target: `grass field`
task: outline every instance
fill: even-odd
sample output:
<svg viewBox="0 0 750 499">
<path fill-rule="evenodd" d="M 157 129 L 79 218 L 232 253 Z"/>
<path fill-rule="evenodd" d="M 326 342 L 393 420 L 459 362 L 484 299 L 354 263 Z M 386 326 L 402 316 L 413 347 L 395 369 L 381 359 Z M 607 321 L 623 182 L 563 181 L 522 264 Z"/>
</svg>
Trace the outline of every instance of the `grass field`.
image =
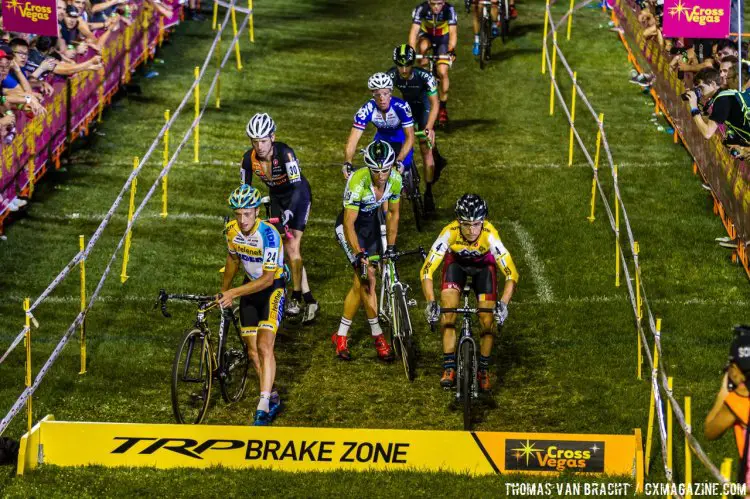
<svg viewBox="0 0 750 499">
<path fill-rule="evenodd" d="M 350 332 L 353 363 L 337 361 L 329 337 L 337 325 L 351 272 L 332 235 L 343 186 L 339 168 L 353 113 L 368 97 L 366 77 L 390 66 L 391 49 L 407 35 L 411 3 L 388 0 L 372 3 L 337 0 L 278 0 L 256 4 L 256 43 L 251 47 L 243 36 L 243 72 L 229 69 L 222 78 L 222 109 L 209 109 L 201 127 L 201 163 L 195 164 L 188 149 L 170 175 L 170 217 L 161 220 L 157 195 L 135 227 L 127 283 L 119 284 L 119 258 L 88 321 L 88 375 L 78 376 L 78 344 L 72 340 L 34 398 L 35 420 L 51 412 L 58 420 L 172 422 L 168 380 L 175 347 L 191 319 L 189 307 L 174 305 L 172 320 L 151 310 L 159 287 L 178 292 L 217 292 L 225 250 L 220 228 L 227 194 L 238 184 L 237 164 L 248 145 L 243 126 L 254 112 L 268 111 L 278 124 L 278 138 L 294 147 L 313 189 L 314 202 L 303 250 L 314 293 L 323 307 L 316 325 L 280 331 L 277 343 L 278 381 L 287 407 L 276 423 L 285 426 L 440 429 L 461 429 L 461 415 L 449 407 L 449 395 L 438 386 L 441 363 L 439 336 L 422 325 L 421 308 L 414 313 L 422 357 L 415 383 L 407 385 L 400 366 L 378 364 L 362 315 Z M 495 390 L 476 427 L 481 430 L 628 434 L 647 425 L 649 382 L 636 380 L 636 337 L 626 289 L 614 287 L 614 241 L 599 204 L 596 222 L 587 222 L 591 174 L 579 151 L 572 169 L 566 166 L 568 127 L 563 115 L 548 116 L 549 79 L 539 74 L 543 2 L 521 2 L 510 43 L 496 43 L 492 64 L 482 73 L 470 54 L 470 22 L 461 9 L 458 59 L 451 73 L 451 131 L 437 136 L 449 165 L 436 189 L 438 217 L 418 234 L 405 204 L 398 246 L 429 246 L 450 217 L 456 196 L 474 190 L 489 199 L 490 215 L 519 268 L 521 280 L 494 356 Z M 690 171 L 690 157 L 650 123 L 652 104 L 639 88 L 627 82 L 630 68 L 616 35 L 598 27 L 607 20 L 599 10 L 584 8 L 576 14 L 572 40 L 562 45 L 594 107 L 603 114 L 613 155 L 620 168 L 620 186 L 641 251 L 643 274 L 653 309 L 662 317 L 666 367 L 675 378 L 675 396 L 693 396 L 694 432 L 702 435 L 702 422 L 718 389 L 733 324 L 746 320 L 748 284 L 743 271 L 729 262 L 729 253 L 712 242 L 724 232 L 705 192 Z M 8 344 L 23 325 L 22 298 L 36 297 L 78 250 L 78 234 L 92 234 L 130 172 L 133 156 L 141 155 L 162 125 L 163 110 L 176 108 L 211 40 L 210 22 L 184 24 L 160 54 L 159 78 L 134 77 L 143 93 L 118 99 L 87 146 L 74 151 L 72 163 L 40 184 L 27 216 L 10 226 L 0 249 L 0 347 Z M 68 470 L 49 468 L 16 480 L 8 467 L 0 472 L 0 495 L 144 495 L 211 492 L 240 493 L 251 479 L 253 490 L 302 496 L 361 488 L 385 495 L 440 495 L 459 486 L 469 496 L 506 495 L 502 479 L 420 474 L 334 474 L 285 477 L 283 487 L 276 474 L 219 471 Z M 33 334 L 35 372 L 76 315 L 79 280 L 74 273 L 35 314 L 41 325 Z M 92 290 L 126 225 L 125 202 L 86 265 Z M 19 350 L 0 366 L 0 414 L 4 414 L 23 389 L 23 353 Z M 256 404 L 254 379 L 247 398 L 234 406 L 215 402 L 206 421 L 213 424 L 248 424 Z M 735 452 L 729 437 L 705 446 L 715 463 Z M 138 181 L 139 201 L 161 168 L 156 154 Z M 581 109 L 577 124 L 592 147 L 596 127 Z M 416 262 L 401 267 L 402 276 L 418 290 Z M 17 437 L 25 431 L 25 419 L 19 416 L 6 434 Z M 172 131 L 174 144 L 192 117 L 184 115 Z M 663 476 L 658 453 L 652 465 L 656 479 Z M 709 476 L 694 463 L 696 481 Z M 682 462 L 681 444 L 676 449 L 675 462 Z M 571 82 L 560 80 L 567 95 Z"/>
</svg>

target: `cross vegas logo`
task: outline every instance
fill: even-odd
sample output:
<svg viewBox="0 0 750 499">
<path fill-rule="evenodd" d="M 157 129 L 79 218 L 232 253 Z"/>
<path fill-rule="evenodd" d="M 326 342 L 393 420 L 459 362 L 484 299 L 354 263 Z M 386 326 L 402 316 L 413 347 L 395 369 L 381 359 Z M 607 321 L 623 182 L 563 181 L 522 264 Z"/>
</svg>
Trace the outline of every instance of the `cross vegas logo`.
<svg viewBox="0 0 750 499">
<path fill-rule="evenodd" d="M 18 14 L 23 18 L 33 22 L 44 21 L 48 21 L 52 12 L 52 8 L 47 6 L 39 5 L 29 1 L 22 3 L 17 0 L 8 0 L 5 5 L 6 9 Z"/>
<path fill-rule="evenodd" d="M 604 452 L 605 443 L 601 441 L 528 440 L 505 439 L 505 470 L 562 472 L 566 470 L 582 472 L 604 472 Z"/>
</svg>

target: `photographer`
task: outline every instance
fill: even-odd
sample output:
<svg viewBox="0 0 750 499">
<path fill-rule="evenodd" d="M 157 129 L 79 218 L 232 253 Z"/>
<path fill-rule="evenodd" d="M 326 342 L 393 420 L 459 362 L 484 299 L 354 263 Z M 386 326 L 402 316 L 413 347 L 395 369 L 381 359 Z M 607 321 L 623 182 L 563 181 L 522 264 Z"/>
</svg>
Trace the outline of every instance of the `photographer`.
<svg viewBox="0 0 750 499">
<path fill-rule="evenodd" d="M 707 416 L 704 425 L 704 437 L 709 440 L 715 440 L 721 437 L 732 426 L 740 459 L 740 482 L 748 483 L 748 469 L 746 457 L 748 445 L 748 439 L 745 431 L 750 411 L 750 392 L 746 384 L 750 379 L 750 326 L 736 326 L 735 331 L 735 336 L 730 347 L 729 358 L 721 388 L 716 398 L 714 405 Z"/>
<path fill-rule="evenodd" d="M 704 138 L 709 139 L 713 136 L 717 129 L 719 124 L 724 124 L 726 128 L 724 144 L 733 145 L 750 146 L 750 124 L 745 115 L 742 94 L 734 90 L 721 91 L 721 80 L 720 73 L 714 69 L 703 69 L 697 73 L 694 79 L 695 84 L 693 89 L 684 93 L 681 97 L 689 103 L 694 122 Z M 703 120 L 698 104 L 701 100 L 706 101 L 705 109 L 710 109 L 707 122 Z"/>
</svg>

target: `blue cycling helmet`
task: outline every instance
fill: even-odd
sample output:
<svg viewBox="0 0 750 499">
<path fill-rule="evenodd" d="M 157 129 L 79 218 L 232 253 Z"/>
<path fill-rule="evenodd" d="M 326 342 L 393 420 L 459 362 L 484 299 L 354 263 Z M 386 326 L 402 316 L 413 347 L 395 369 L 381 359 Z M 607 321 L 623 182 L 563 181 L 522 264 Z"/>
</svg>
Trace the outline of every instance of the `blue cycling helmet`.
<svg viewBox="0 0 750 499">
<path fill-rule="evenodd" d="M 230 208 L 234 210 L 240 209 L 255 208 L 261 206 L 261 196 L 259 191 L 254 187 L 247 184 L 243 184 L 229 195 L 228 201 Z"/>
</svg>

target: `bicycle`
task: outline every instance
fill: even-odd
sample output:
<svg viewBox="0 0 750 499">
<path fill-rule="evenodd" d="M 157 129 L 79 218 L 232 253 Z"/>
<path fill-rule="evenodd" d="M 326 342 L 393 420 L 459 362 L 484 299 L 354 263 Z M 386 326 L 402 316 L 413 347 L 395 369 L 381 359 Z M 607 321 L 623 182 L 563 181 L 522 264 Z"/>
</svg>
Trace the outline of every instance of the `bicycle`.
<svg viewBox="0 0 750 499">
<path fill-rule="evenodd" d="M 488 0 L 480 0 L 476 3 L 482 7 L 482 13 L 480 23 L 480 50 L 479 61 L 480 69 L 484 70 L 487 61 L 491 59 L 492 26 L 493 22 L 491 16 L 491 8 L 492 2 Z"/>
<path fill-rule="evenodd" d="M 422 231 L 425 214 L 423 200 L 421 193 L 420 186 L 421 180 L 416 163 L 412 161 L 411 169 L 403 174 L 403 185 L 406 192 L 406 196 L 409 200 L 412 206 L 416 228 L 418 232 Z M 418 138 L 426 138 L 425 132 L 416 132 L 415 135 Z"/>
<path fill-rule="evenodd" d="M 416 372 L 416 348 L 411 321 L 408 309 L 417 305 L 416 299 L 408 299 L 409 285 L 401 282 L 399 279 L 395 261 L 402 257 L 411 255 L 420 254 L 423 260 L 427 255 L 421 246 L 414 250 L 397 252 L 393 258 L 383 259 L 381 265 L 381 274 L 382 274 L 380 295 L 379 318 L 381 322 L 389 331 L 390 342 L 397 355 L 401 357 L 407 379 L 413 382 Z"/>
<path fill-rule="evenodd" d="M 471 431 L 472 427 L 472 401 L 479 399 L 477 345 L 472 336 L 471 316 L 481 313 L 495 313 L 495 308 L 473 308 L 469 306 L 469 296 L 471 289 L 470 284 L 465 284 L 461 296 L 464 304 L 462 307 L 440 309 L 441 314 L 451 313 L 462 314 L 461 330 L 456 351 L 458 352 L 457 359 L 457 375 L 455 401 L 463 407 L 463 422 L 464 430 Z"/>
<path fill-rule="evenodd" d="M 452 61 L 453 58 L 454 57 L 448 54 L 436 55 L 434 53 L 434 44 L 433 47 L 433 54 L 418 54 L 415 56 L 416 60 L 428 60 L 428 72 L 432 74 L 436 79 L 439 83 L 439 76 L 436 70 L 437 65 L 437 61 L 443 60 L 446 61 Z"/>
<path fill-rule="evenodd" d="M 510 32 L 510 10 L 509 0 L 500 0 L 499 9 L 500 33 L 503 44 L 507 42 Z"/>
<path fill-rule="evenodd" d="M 230 308 L 221 308 L 221 317 L 219 322 L 218 339 L 215 347 L 208 323 L 207 316 L 211 311 L 219 306 L 215 296 L 184 294 L 169 294 L 161 289 L 155 307 L 160 306 L 162 314 L 168 318 L 172 316 L 166 309 L 168 300 L 176 300 L 199 303 L 194 326 L 185 333 L 176 353 L 173 365 L 171 380 L 171 397 L 173 412 L 177 423 L 199 424 L 203 421 L 209 405 L 213 380 L 218 379 L 223 399 L 228 403 L 238 402 L 242 397 L 246 386 L 250 361 L 245 344 L 241 337 L 239 324 L 236 312 Z M 234 325 L 234 336 L 229 324 Z M 183 388 L 187 388 L 186 392 L 182 394 Z M 197 392 L 192 387 L 197 385 Z"/>
</svg>

